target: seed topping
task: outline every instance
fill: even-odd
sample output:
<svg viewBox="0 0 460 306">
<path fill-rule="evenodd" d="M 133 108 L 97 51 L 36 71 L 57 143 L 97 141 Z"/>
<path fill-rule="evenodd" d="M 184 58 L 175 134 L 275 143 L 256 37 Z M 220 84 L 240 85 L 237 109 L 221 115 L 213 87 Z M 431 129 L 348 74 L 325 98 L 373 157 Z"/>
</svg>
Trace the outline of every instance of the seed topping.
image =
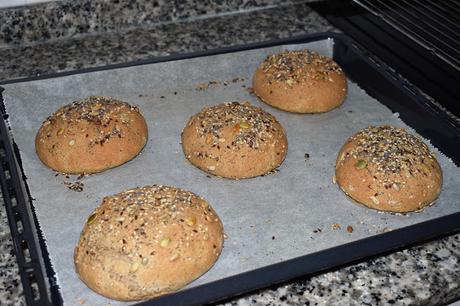
<svg viewBox="0 0 460 306">
<path fill-rule="evenodd" d="M 77 101 L 62 107 L 55 113 L 44 121 L 42 127 L 44 130 L 41 139 L 42 143 L 47 138 L 51 137 L 53 129 L 60 125 L 65 125 L 58 128 L 56 132 L 56 136 L 63 137 L 65 132 L 68 136 L 76 131 L 75 125 L 79 124 L 78 133 L 86 134 L 90 146 L 99 145 L 103 145 L 105 142 L 114 137 L 120 138 L 123 136 L 122 127 L 131 124 L 133 113 L 139 113 L 139 109 L 124 102 L 109 97 L 97 96 L 91 96 L 85 99 Z M 72 139 L 67 143 L 72 147 L 75 143 L 76 139 Z M 86 127 L 84 123 L 91 124 L 91 128 Z"/>
<path fill-rule="evenodd" d="M 129 271 L 130 273 L 134 273 L 138 270 L 140 265 L 139 264 L 138 262 L 135 262 L 131 264 Z"/>
<path fill-rule="evenodd" d="M 286 82 L 288 86 L 291 86 L 297 82 L 304 82 L 310 80 L 321 80 L 332 81 L 330 75 L 334 73 L 339 75 L 343 73 L 340 67 L 330 58 L 309 50 L 303 50 L 299 51 L 285 51 L 281 53 L 268 56 L 262 64 L 262 68 L 265 75 L 269 81 L 273 81 Z"/>
<path fill-rule="evenodd" d="M 171 239 L 169 238 L 166 238 L 162 239 L 160 243 L 161 247 L 168 247 L 171 242 Z"/>
<path fill-rule="evenodd" d="M 88 218 L 86 223 L 89 224 L 91 224 L 97 217 L 97 213 L 95 212 L 93 212 Z"/>
<path fill-rule="evenodd" d="M 179 259 L 193 243 L 204 244 L 210 237 L 210 228 L 215 226 L 219 219 L 211 207 L 201 198 L 191 192 L 176 188 L 159 185 L 154 185 L 129 190 L 104 198 L 103 202 L 87 220 L 84 233 L 81 237 L 78 248 L 84 248 L 94 261 L 107 252 L 107 248 L 119 252 L 120 256 L 129 259 L 127 269 L 131 273 L 135 273 L 143 267 L 156 263 L 159 259 L 154 258 L 161 251 L 166 253 L 166 262 L 173 262 Z M 106 245 L 101 246 L 100 239 L 104 241 L 110 236 L 110 246 Z M 173 234 L 169 234 L 169 226 L 176 229 L 182 228 Z M 197 218 L 200 214 L 204 218 Z"/>
<path fill-rule="evenodd" d="M 355 167 L 358 169 L 362 169 L 366 168 L 367 164 L 367 162 L 365 160 L 361 159 L 360 159 L 355 163 Z"/>
<path fill-rule="evenodd" d="M 356 160 L 354 165 L 356 169 L 363 169 L 373 166 L 374 178 L 385 183 L 386 189 L 392 189 L 399 191 L 401 187 L 401 182 L 394 180 L 395 174 L 400 176 L 403 181 L 411 176 L 420 175 L 430 175 L 430 168 L 427 164 L 428 161 L 435 159 L 427 145 L 422 142 L 419 138 L 410 134 L 403 129 L 390 126 L 370 126 L 351 137 L 351 141 L 355 141 L 357 144 L 351 151 L 346 153 L 346 156 L 350 156 Z M 374 203 L 378 201 L 371 199 Z"/>
<path fill-rule="evenodd" d="M 196 127 L 199 135 L 205 139 L 205 143 L 220 148 L 224 142 L 231 143 L 226 147 L 244 145 L 257 149 L 262 143 L 267 142 L 273 139 L 275 134 L 283 134 L 275 117 L 264 111 L 260 108 L 252 106 L 247 102 L 242 103 L 236 102 L 231 102 L 207 108 L 192 118 L 191 121 L 197 120 Z M 222 130 L 226 127 L 231 127 L 233 131 L 236 135 L 234 141 L 223 139 Z"/>
</svg>

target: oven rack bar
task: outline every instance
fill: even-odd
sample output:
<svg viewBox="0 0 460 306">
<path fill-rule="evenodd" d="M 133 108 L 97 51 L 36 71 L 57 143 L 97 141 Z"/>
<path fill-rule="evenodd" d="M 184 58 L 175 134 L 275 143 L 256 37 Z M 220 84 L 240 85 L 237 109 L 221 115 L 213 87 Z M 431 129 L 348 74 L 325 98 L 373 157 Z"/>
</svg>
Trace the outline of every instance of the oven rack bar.
<svg viewBox="0 0 460 306">
<path fill-rule="evenodd" d="M 460 71 L 460 0 L 446 0 L 442 1 L 430 0 L 354 0 L 354 2 L 374 15 L 380 18 L 407 37 L 427 50 L 432 54 L 451 66 Z"/>
</svg>

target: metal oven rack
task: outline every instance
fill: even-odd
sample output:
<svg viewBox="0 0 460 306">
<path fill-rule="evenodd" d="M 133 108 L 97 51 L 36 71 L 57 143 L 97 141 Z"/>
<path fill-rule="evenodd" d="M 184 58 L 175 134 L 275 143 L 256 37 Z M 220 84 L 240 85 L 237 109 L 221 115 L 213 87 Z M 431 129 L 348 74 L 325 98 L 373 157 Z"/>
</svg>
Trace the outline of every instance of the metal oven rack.
<svg viewBox="0 0 460 306">
<path fill-rule="evenodd" d="M 458 122 L 460 117 L 460 93 L 457 89 L 460 78 L 460 0 L 353 0 L 347 1 L 333 0 L 329 1 L 312 3 L 312 7 L 325 17 L 333 24 L 382 60 L 410 82 L 438 103 L 441 108 L 445 108 L 453 115 L 452 119 Z"/>
</svg>

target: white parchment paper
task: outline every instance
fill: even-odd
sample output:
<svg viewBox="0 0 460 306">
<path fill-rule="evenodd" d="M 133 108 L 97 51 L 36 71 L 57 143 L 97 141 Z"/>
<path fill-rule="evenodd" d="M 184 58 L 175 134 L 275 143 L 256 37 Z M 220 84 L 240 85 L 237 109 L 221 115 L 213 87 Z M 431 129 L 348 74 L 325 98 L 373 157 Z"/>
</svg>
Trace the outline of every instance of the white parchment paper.
<svg viewBox="0 0 460 306">
<path fill-rule="evenodd" d="M 453 163 L 435 149 L 444 174 L 443 190 L 437 203 L 423 212 L 406 215 L 394 215 L 367 209 L 352 202 L 333 184 L 334 166 L 337 153 L 347 138 L 368 125 L 389 124 L 406 127 L 389 109 L 370 97 L 355 84 L 349 82 L 349 94 L 343 106 L 328 113 L 312 115 L 293 114 L 277 110 L 262 103 L 245 89 L 251 86 L 251 76 L 256 67 L 267 55 L 285 48 L 292 49 L 308 48 L 332 57 L 332 39 L 303 45 L 277 47 L 164 63 L 154 64 L 6 85 L 5 102 L 10 118 L 14 138 L 20 150 L 23 166 L 36 211 L 65 304 L 72 305 L 85 301 L 87 305 L 118 305 L 122 303 L 109 300 L 88 289 L 78 278 L 74 270 L 73 252 L 83 225 L 88 216 L 104 197 L 132 187 L 156 184 L 175 186 L 190 190 L 207 199 L 221 217 L 228 237 L 222 254 L 213 269 L 188 286 L 194 286 L 363 238 L 460 211 L 460 171 Z M 35 154 L 34 141 L 36 133 L 44 119 L 61 106 L 90 95 L 103 95 L 112 96 L 139 106 L 148 123 L 149 139 L 146 147 L 138 157 L 120 167 L 83 178 L 84 189 L 81 193 L 70 190 L 62 183 L 69 180 L 45 167 Z M 262 177 L 237 181 L 211 177 L 188 163 L 183 155 L 180 143 L 180 133 L 188 118 L 205 107 L 227 101 L 240 101 L 247 100 L 275 115 L 285 128 L 289 144 L 286 160 L 279 168 L 279 172 Z M 196 90 L 198 84 L 216 80 L 222 83 L 209 86 L 206 90 Z M 350 224 L 354 230 L 351 234 L 345 229 Z M 230 82 L 235 78 L 244 78 L 244 81 Z M 339 224 L 341 229 L 333 228 L 333 223 Z"/>
</svg>

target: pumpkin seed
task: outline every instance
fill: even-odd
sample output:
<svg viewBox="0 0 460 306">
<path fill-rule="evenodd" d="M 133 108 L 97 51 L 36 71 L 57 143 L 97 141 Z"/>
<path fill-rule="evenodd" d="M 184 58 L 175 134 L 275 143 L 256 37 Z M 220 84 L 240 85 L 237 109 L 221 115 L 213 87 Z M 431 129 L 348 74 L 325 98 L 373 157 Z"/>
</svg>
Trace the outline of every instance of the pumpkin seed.
<svg viewBox="0 0 460 306">
<path fill-rule="evenodd" d="M 93 212 L 95 213 L 93 213 L 89 216 L 87 220 L 87 224 L 91 224 L 97 217 L 97 213 Z"/>
<path fill-rule="evenodd" d="M 371 199 L 373 203 L 378 205 L 379 203 L 379 202 L 378 198 L 374 196 L 370 196 L 370 200 Z"/>
<path fill-rule="evenodd" d="M 176 260 L 181 256 L 177 253 L 175 253 L 169 258 L 169 262 L 170 260 L 171 262 Z"/>
<path fill-rule="evenodd" d="M 245 122 L 241 122 L 239 125 L 240 127 L 244 129 L 248 129 L 252 127 L 251 126 L 249 123 Z"/>
<path fill-rule="evenodd" d="M 196 218 L 195 216 L 191 216 L 185 219 L 186 224 L 190 226 L 194 226 L 196 223 Z"/>
<path fill-rule="evenodd" d="M 363 169 L 367 167 L 367 162 L 365 160 L 361 159 L 359 160 L 355 163 L 355 168 L 359 169 L 359 170 Z"/>
<path fill-rule="evenodd" d="M 140 265 L 139 264 L 138 262 L 135 262 L 131 264 L 129 271 L 130 273 L 134 273 L 138 270 Z"/>
<path fill-rule="evenodd" d="M 166 247 L 170 244 L 171 240 L 170 238 L 165 238 L 161 240 L 160 245 L 162 247 Z"/>
<path fill-rule="evenodd" d="M 119 117 L 123 123 L 128 123 L 130 120 L 130 118 L 128 114 L 127 113 L 123 113 L 119 115 Z"/>
</svg>

